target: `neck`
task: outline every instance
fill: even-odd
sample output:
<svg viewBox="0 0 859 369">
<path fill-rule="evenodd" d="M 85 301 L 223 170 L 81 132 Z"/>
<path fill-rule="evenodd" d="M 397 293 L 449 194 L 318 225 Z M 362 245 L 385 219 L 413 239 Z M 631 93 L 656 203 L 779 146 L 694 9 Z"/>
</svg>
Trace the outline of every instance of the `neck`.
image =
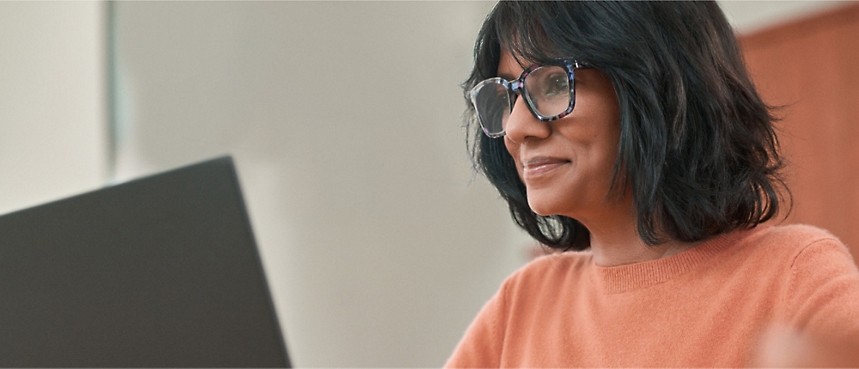
<svg viewBox="0 0 859 369">
<path fill-rule="evenodd" d="M 600 219 L 588 219 L 582 222 L 590 232 L 590 241 L 591 249 L 596 265 L 606 267 L 618 266 L 665 258 L 689 249 L 697 245 L 699 243 L 689 243 L 673 240 L 655 245 L 647 245 L 638 233 L 636 225 L 635 214 L 632 209 L 622 209 Z"/>
<path fill-rule="evenodd" d="M 640 237 L 633 226 L 631 230 L 620 230 L 608 233 L 597 231 L 591 231 L 591 249 L 596 265 L 607 267 L 624 265 L 665 258 L 676 254 L 695 246 L 693 243 L 686 243 L 673 240 L 656 245 L 647 245 Z"/>
</svg>

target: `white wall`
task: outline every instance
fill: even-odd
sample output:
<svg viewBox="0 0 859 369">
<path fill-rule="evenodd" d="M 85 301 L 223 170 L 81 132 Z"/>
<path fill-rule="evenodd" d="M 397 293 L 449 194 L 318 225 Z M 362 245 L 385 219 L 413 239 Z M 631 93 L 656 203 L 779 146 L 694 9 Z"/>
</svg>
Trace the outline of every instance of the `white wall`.
<svg viewBox="0 0 859 369">
<path fill-rule="evenodd" d="M 104 22 L 103 3 L 81 2 L 0 2 L 0 214 L 99 187 L 104 183 L 106 168 L 106 136 L 104 50 Z"/>
</svg>

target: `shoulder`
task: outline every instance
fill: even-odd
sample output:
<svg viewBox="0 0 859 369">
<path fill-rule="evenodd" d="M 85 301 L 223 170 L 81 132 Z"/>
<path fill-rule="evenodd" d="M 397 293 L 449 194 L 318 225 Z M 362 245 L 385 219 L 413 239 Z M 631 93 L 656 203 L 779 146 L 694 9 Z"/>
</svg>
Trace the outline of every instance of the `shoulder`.
<svg viewBox="0 0 859 369">
<path fill-rule="evenodd" d="M 780 247 L 786 249 L 790 268 L 796 279 L 798 274 L 804 278 L 810 278 L 809 274 L 819 275 L 824 274 L 836 275 L 853 274 L 857 269 L 849 250 L 837 237 L 826 231 L 812 226 L 804 225 L 788 225 L 790 226 L 771 227 L 763 236 L 766 244 L 769 248 Z"/>
<path fill-rule="evenodd" d="M 513 273 L 506 279 L 494 297 L 487 302 L 469 328 L 445 366 L 450 367 L 502 367 L 503 345 L 507 341 L 508 327 L 514 326 L 521 327 L 521 322 L 529 317 L 550 315 L 545 313 L 547 306 L 547 299 L 557 294 L 564 282 L 558 280 L 580 275 L 587 267 L 590 261 L 589 253 L 575 253 L 571 252 L 540 257 L 530 262 Z"/>
<path fill-rule="evenodd" d="M 770 226 L 762 226 L 761 231 L 756 234 L 764 241 L 778 243 L 784 245 L 793 245 L 800 246 L 824 240 L 836 241 L 840 244 L 837 238 L 828 231 L 810 225 L 798 224 L 790 224 L 792 225 Z"/>
<path fill-rule="evenodd" d="M 845 276 L 859 276 L 859 272 L 848 248 L 835 236 L 823 229 L 807 225 L 787 225 L 783 226 L 764 226 L 759 230 L 754 230 L 742 239 L 743 247 L 755 263 L 760 273 L 767 269 L 773 269 L 789 273 L 788 278 L 791 290 L 795 291 L 802 286 L 813 290 L 818 285 L 828 283 L 834 278 Z"/>
<path fill-rule="evenodd" d="M 583 271 L 589 267 L 592 262 L 592 257 L 589 251 L 581 252 L 567 252 L 559 253 L 537 257 L 513 273 L 508 279 L 526 280 L 537 276 L 541 277 L 547 274 L 565 274 L 579 272 Z"/>
<path fill-rule="evenodd" d="M 855 339 L 859 339 L 859 271 L 848 249 L 838 238 L 826 231 L 806 225 L 794 225 L 781 227 L 773 227 L 768 238 L 786 246 L 790 251 L 788 282 L 784 303 L 790 325 L 814 334 L 834 336 L 851 336 Z"/>
<path fill-rule="evenodd" d="M 833 332 L 846 329 L 859 335 L 859 271 L 847 247 L 836 237 L 827 231 L 808 225 L 765 226 L 745 239 L 757 255 L 756 270 L 761 274 L 768 268 L 774 267 L 783 272 L 783 282 L 781 307 L 785 312 L 787 320 L 791 326 L 823 332 L 828 330 Z"/>
<path fill-rule="evenodd" d="M 584 279 L 589 272 L 593 265 L 591 253 L 586 251 L 583 252 L 567 252 L 543 256 L 536 258 L 510 275 L 501 286 L 502 293 L 509 294 L 518 294 L 524 291 L 531 295 L 543 292 L 551 293 L 562 286 L 571 284 L 586 283 Z"/>
<path fill-rule="evenodd" d="M 806 258 L 812 254 L 824 254 L 836 259 L 841 259 L 853 262 L 847 247 L 838 238 L 827 231 L 810 225 L 795 224 L 779 226 L 761 226 L 757 229 L 750 231 L 746 237 L 742 237 L 739 242 L 744 243 L 744 248 L 751 252 L 760 254 L 767 260 L 795 268 Z"/>
</svg>

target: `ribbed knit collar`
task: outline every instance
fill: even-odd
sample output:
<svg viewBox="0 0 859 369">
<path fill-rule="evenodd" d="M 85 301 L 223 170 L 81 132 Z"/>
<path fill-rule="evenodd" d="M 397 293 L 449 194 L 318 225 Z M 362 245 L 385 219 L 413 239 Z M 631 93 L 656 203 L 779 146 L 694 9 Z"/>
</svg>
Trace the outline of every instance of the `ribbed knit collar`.
<svg viewBox="0 0 859 369">
<path fill-rule="evenodd" d="M 666 258 L 626 265 L 611 267 L 601 267 L 591 263 L 592 275 L 607 293 L 618 293 L 650 286 L 668 281 L 697 268 L 715 259 L 717 255 L 725 252 L 743 242 L 741 240 L 769 226 L 759 226 L 749 230 L 738 230 L 718 236 L 690 249 Z"/>
</svg>

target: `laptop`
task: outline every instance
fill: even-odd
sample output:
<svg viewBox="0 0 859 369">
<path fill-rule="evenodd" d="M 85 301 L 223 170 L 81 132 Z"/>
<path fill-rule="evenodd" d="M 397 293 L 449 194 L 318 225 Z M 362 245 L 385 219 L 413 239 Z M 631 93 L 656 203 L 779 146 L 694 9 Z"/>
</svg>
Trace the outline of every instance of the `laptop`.
<svg viewBox="0 0 859 369">
<path fill-rule="evenodd" d="M 244 204 L 233 162 L 229 157 L 223 157 L 0 216 L 0 367 L 290 367 L 289 361 Z"/>
</svg>

